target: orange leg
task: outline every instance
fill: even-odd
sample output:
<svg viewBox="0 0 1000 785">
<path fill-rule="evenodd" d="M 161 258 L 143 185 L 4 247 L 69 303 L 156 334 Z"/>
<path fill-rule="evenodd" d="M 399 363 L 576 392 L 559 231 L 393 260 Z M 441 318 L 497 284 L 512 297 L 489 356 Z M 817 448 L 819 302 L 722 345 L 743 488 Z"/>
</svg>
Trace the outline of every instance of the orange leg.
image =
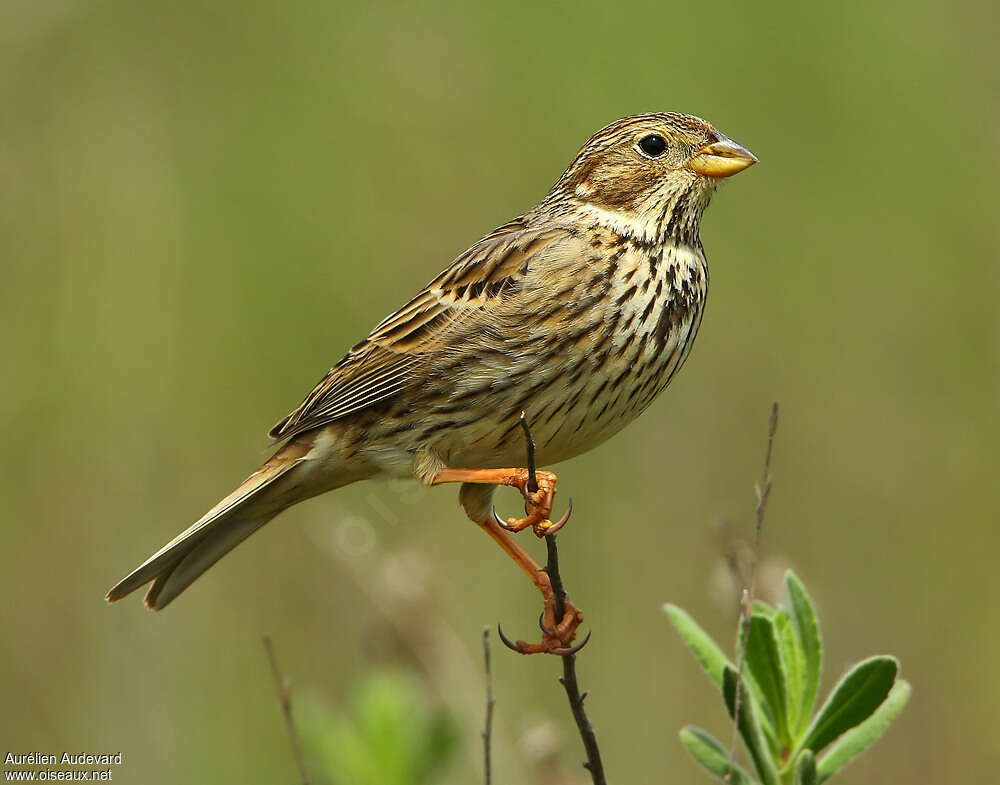
<svg viewBox="0 0 1000 785">
<path fill-rule="evenodd" d="M 555 475 L 550 472 L 536 472 L 539 488 L 535 491 L 527 490 L 528 474 L 527 469 L 443 469 L 431 480 L 433 485 L 461 481 L 460 500 L 469 518 L 483 529 L 525 572 L 543 596 L 544 609 L 540 623 L 543 635 L 541 643 L 529 644 L 519 640 L 512 648 L 523 654 L 540 653 L 567 654 L 573 652 L 569 647 L 583 618 L 582 612 L 567 598 L 562 619 L 557 622 L 555 618 L 555 597 L 548 574 L 507 532 L 517 531 L 531 525 L 539 536 L 562 526 L 569 515 L 554 524 L 548 518 L 555 489 Z M 506 524 L 498 519 L 490 504 L 493 488 L 496 484 L 518 487 L 524 495 L 528 517 L 519 521 L 512 519 Z"/>
</svg>

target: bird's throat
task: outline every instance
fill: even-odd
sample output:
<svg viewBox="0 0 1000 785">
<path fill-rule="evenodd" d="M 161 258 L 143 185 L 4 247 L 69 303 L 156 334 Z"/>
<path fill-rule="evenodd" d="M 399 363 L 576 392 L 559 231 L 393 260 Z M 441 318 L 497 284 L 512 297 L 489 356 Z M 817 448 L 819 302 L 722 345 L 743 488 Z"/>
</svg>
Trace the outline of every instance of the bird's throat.
<svg viewBox="0 0 1000 785">
<path fill-rule="evenodd" d="M 701 248 L 699 232 L 701 218 L 714 190 L 714 185 L 695 182 L 682 189 L 660 194 L 643 202 L 638 209 L 614 210 L 589 202 L 583 201 L 578 204 L 577 211 L 583 223 L 602 227 L 610 230 L 621 236 L 646 246 L 660 246 L 671 244 Z"/>
</svg>

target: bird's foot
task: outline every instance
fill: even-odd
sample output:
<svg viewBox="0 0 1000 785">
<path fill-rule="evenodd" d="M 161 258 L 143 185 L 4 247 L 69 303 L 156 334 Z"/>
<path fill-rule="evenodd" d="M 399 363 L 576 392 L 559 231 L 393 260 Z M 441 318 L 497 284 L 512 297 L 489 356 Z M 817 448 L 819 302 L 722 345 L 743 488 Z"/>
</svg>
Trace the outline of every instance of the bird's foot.
<svg viewBox="0 0 1000 785">
<path fill-rule="evenodd" d="M 535 471 L 536 488 L 530 489 L 531 473 L 526 469 L 519 469 L 512 473 L 503 484 L 518 488 L 524 497 L 526 517 L 501 519 L 494 508 L 492 513 L 497 524 L 507 531 L 519 532 L 530 526 L 538 538 L 555 533 L 562 528 L 569 519 L 572 512 L 572 500 L 570 499 L 566 513 L 558 520 L 554 522 L 549 518 L 556 489 L 556 475 L 548 471 Z"/>
<path fill-rule="evenodd" d="M 567 597 L 564 601 L 564 613 L 560 622 L 554 623 L 554 600 L 547 600 L 545 609 L 539 619 L 539 623 L 542 633 L 541 643 L 530 644 L 521 640 L 511 642 L 498 625 L 498 633 L 503 643 L 512 650 L 521 654 L 530 654 L 545 653 L 561 656 L 576 654 L 589 642 L 590 632 L 579 645 L 572 646 L 576 631 L 583 620 L 583 614 Z"/>
</svg>

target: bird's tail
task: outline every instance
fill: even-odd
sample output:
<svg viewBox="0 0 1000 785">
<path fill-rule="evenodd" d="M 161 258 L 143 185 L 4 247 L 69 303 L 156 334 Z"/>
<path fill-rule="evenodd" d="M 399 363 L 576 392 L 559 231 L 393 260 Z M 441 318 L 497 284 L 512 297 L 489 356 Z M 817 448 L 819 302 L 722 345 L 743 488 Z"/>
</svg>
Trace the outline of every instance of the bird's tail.
<svg viewBox="0 0 1000 785">
<path fill-rule="evenodd" d="M 258 470 L 194 524 L 155 553 L 112 588 L 106 595 L 107 602 L 114 602 L 149 582 L 153 582 L 145 598 L 145 603 L 150 609 L 159 610 L 166 606 L 220 558 L 283 510 L 312 494 L 303 492 L 302 484 L 295 476 L 309 470 L 302 465 L 307 458 L 311 440 L 292 441 L 273 456 Z"/>
</svg>

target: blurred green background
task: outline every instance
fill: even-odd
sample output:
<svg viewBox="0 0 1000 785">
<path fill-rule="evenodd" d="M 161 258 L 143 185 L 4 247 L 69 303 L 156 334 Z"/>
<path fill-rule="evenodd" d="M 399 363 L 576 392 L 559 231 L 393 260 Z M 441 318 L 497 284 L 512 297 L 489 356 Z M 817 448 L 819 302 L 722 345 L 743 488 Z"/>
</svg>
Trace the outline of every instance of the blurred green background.
<svg viewBox="0 0 1000 785">
<path fill-rule="evenodd" d="M 608 769 L 614 782 L 707 782 L 676 739 L 688 721 L 728 739 L 722 706 L 659 610 L 667 599 L 686 608 L 719 639 L 731 635 L 734 591 L 725 584 L 725 537 L 748 537 L 771 400 L 782 406 L 764 548 L 763 592 L 779 564 L 793 565 L 815 596 L 828 638 L 827 688 L 849 663 L 876 651 L 899 655 L 915 696 L 885 740 L 846 773 L 843 782 L 972 782 L 1000 765 L 1000 623 L 997 446 L 1000 435 L 1000 235 L 996 222 L 1000 77 L 995 6 L 976 0 L 947 4 L 823 4 L 503 3 L 152 3 L 6 0 L 0 13 L 0 217 L 3 470 L 0 474 L 0 746 L 5 751 L 123 751 L 115 782 L 292 782 L 296 777 L 260 636 L 269 633 L 300 698 L 345 713 L 369 675 L 385 666 L 417 678 L 430 709 L 452 715 L 460 734 L 450 765 L 432 774 L 431 783 L 479 782 L 480 628 L 499 621 L 517 638 L 534 635 L 538 598 L 512 565 L 458 510 L 454 490 L 367 483 L 300 505 L 255 536 L 160 616 L 145 612 L 138 597 L 107 608 L 105 589 L 233 488 L 269 453 L 265 433 L 354 342 L 481 235 L 537 202 L 591 132 L 623 114 L 669 109 L 699 114 L 754 151 L 762 162 L 721 189 L 702 227 L 713 283 L 699 342 L 684 371 L 640 422 L 596 451 L 560 467 L 561 499 L 573 496 L 577 512 L 560 540 L 564 575 L 595 636 L 579 664 Z M 581 752 L 550 658 L 523 658 L 494 647 L 497 781 L 579 784 Z M 498 498 L 511 515 L 519 505 L 513 493 Z"/>
</svg>

